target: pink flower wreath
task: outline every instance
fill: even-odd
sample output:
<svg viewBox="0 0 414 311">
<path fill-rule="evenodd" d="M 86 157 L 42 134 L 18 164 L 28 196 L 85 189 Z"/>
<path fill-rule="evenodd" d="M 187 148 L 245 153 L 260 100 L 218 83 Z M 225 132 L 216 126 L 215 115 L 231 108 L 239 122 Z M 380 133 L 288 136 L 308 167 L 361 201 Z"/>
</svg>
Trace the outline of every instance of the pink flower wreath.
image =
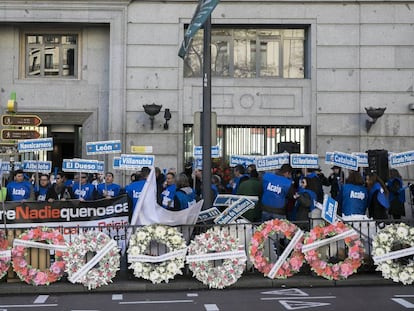
<svg viewBox="0 0 414 311">
<path fill-rule="evenodd" d="M 361 241 L 357 233 L 354 234 L 343 239 L 348 249 L 348 257 L 344 260 L 334 264 L 321 260 L 321 255 L 316 248 L 305 252 L 304 251 L 305 257 L 311 268 L 316 274 L 330 280 L 338 280 L 345 279 L 350 275 L 356 272 L 362 263 L 364 254 L 364 249 Z M 319 240 L 323 240 L 337 235 L 352 229 L 353 228 L 341 222 L 337 222 L 336 224 L 331 224 L 327 226 L 320 225 L 315 227 L 305 236 L 304 247 Z"/>
<path fill-rule="evenodd" d="M 16 272 L 20 279 L 28 284 L 37 285 L 48 285 L 59 280 L 64 275 L 65 263 L 62 256 L 64 252 L 56 250 L 55 253 L 55 260 L 46 271 L 34 268 L 27 263 L 26 258 L 28 254 L 27 250 L 28 246 L 24 246 L 23 243 L 16 243 L 12 250 L 12 262 L 14 271 Z M 20 240 L 31 242 L 44 241 L 48 244 L 63 246 L 65 246 L 65 241 L 61 233 L 57 230 L 44 227 L 40 227 L 28 230 L 22 233 L 19 237 Z"/>
<path fill-rule="evenodd" d="M 258 227 L 254 233 L 251 240 L 249 250 L 250 259 L 256 268 L 266 276 L 268 276 L 274 265 L 264 254 L 265 241 L 271 235 L 279 233 L 283 233 L 288 240 L 292 239 L 298 230 L 298 227 L 294 224 L 284 219 L 274 219 L 265 222 Z M 299 271 L 304 262 L 304 256 L 301 251 L 303 238 L 301 238 L 298 243 L 294 246 L 293 250 L 289 257 L 285 260 L 280 268 L 275 273 L 274 278 L 280 279 L 284 279 L 293 275 Z"/>
<path fill-rule="evenodd" d="M 4 277 L 6 275 L 10 265 L 11 258 L 11 254 L 10 252 L 7 238 L 5 237 L 5 233 L 4 231 L 0 231 L 0 279 Z"/>
</svg>

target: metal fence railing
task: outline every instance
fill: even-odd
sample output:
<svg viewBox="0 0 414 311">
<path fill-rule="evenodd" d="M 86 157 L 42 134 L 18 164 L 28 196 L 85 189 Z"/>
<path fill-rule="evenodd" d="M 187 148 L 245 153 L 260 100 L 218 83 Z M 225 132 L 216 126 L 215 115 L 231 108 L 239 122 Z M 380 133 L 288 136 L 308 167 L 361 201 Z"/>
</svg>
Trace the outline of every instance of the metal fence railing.
<svg viewBox="0 0 414 311">
<path fill-rule="evenodd" d="M 243 244 L 248 259 L 249 248 L 250 239 L 255 230 L 260 223 L 254 223 L 238 223 L 225 225 L 205 224 L 189 225 L 177 226 L 178 230 L 182 233 L 188 245 L 193 238 L 198 234 L 202 233 L 213 227 L 217 230 L 222 231 L 227 231 L 234 237 L 238 238 L 241 246 Z M 360 270 L 366 272 L 375 272 L 375 267 L 371 258 L 372 248 L 372 239 L 383 226 L 395 222 L 397 223 L 404 222 L 410 226 L 414 226 L 414 219 L 409 220 L 359 221 L 346 222 L 354 228 L 360 236 L 365 248 L 365 255 L 364 262 Z M 133 234 L 139 226 L 119 226 L 117 227 L 79 227 L 65 228 L 61 227 L 57 228 L 62 233 L 67 241 L 70 242 L 81 232 L 87 230 L 105 230 L 106 233 L 115 238 L 120 249 L 124 249 L 121 259 L 120 275 L 126 275 L 128 268 L 125 239 L 129 228 Z M 48 269 L 52 256 L 48 250 L 43 249 L 29 248 L 27 262 L 35 268 L 42 269 Z M 347 252 L 346 245 L 341 241 L 331 243 L 331 244 L 325 248 L 322 255 L 326 257 L 326 261 L 333 262 L 340 261 L 347 257 Z M 285 237 L 281 236 L 271 236 L 268 240 L 265 246 L 266 255 L 273 261 L 276 261 L 277 256 L 274 252 L 274 242 Z M 15 229 L 6 229 L 6 235 L 10 246 L 13 246 L 13 240 L 19 236 L 25 229 Z M 159 244 L 155 247 L 151 246 L 152 256 L 155 248 L 157 253 L 161 254 L 166 252 L 166 245 Z M 246 266 L 245 273 L 249 274 L 258 273 L 249 259 Z M 322 222 L 318 219 L 313 219 L 309 222 L 295 223 L 303 227 L 313 228 L 314 222 Z M 6 277 L 7 281 L 18 278 L 11 266 Z M 309 274 L 310 270 L 305 264 L 299 273 Z M 191 272 L 186 265 L 183 274 L 186 276 L 192 276 Z M 220 260 L 214 263 L 220 265 Z"/>
</svg>

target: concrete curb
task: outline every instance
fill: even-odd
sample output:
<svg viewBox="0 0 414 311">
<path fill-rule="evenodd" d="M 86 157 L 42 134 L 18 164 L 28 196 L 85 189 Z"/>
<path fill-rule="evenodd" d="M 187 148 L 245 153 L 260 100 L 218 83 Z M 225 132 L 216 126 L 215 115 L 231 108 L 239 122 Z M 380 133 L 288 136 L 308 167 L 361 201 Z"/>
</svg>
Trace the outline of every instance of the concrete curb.
<svg viewBox="0 0 414 311">
<path fill-rule="evenodd" d="M 19 281 L 10 283 L 4 282 L 0 283 L 0 295 L 39 294 L 66 293 L 117 292 L 126 292 L 135 291 L 139 292 L 152 291 L 178 291 L 201 290 L 208 290 L 209 288 L 194 278 L 186 276 L 178 276 L 173 280 L 168 283 L 154 284 L 146 280 L 123 276 L 115 279 L 113 283 L 106 285 L 94 290 L 89 290 L 81 284 L 73 284 L 66 280 L 62 280 L 47 286 L 33 286 Z M 283 280 L 276 280 L 269 279 L 260 274 L 244 275 L 234 284 L 226 289 L 277 288 L 308 287 L 360 286 L 397 285 L 402 285 L 391 280 L 382 278 L 381 274 L 373 273 L 367 274 L 359 274 L 351 275 L 347 280 L 335 281 L 329 280 L 313 275 L 301 275 L 299 274 Z"/>
</svg>

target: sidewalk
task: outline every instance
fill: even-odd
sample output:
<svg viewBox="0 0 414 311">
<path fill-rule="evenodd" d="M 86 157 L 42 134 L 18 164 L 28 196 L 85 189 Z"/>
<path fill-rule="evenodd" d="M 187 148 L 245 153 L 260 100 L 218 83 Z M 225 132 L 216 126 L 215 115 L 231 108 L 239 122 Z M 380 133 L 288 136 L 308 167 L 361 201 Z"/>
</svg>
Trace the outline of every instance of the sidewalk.
<svg viewBox="0 0 414 311">
<path fill-rule="evenodd" d="M 56 293 L 63 294 L 92 292 L 104 292 L 153 291 L 178 291 L 201 290 L 208 290 L 208 286 L 206 286 L 194 278 L 186 276 L 178 276 L 168 283 L 154 284 L 147 280 L 135 278 L 129 278 L 125 276 L 121 276 L 116 278 L 113 283 L 90 291 L 81 284 L 73 284 L 65 279 L 47 286 L 35 286 L 29 285 L 18 280 L 15 282 L 8 282 L 4 281 L 0 283 L 0 295 L 37 294 L 51 294 Z M 366 286 L 389 285 L 402 285 L 383 278 L 380 273 L 374 273 L 362 273 L 351 275 L 348 279 L 339 281 L 332 281 L 317 276 L 302 274 L 298 274 L 284 280 L 272 280 L 260 274 L 248 274 L 244 275 L 233 285 L 225 289 L 269 288 L 318 287 L 347 286 Z"/>
</svg>

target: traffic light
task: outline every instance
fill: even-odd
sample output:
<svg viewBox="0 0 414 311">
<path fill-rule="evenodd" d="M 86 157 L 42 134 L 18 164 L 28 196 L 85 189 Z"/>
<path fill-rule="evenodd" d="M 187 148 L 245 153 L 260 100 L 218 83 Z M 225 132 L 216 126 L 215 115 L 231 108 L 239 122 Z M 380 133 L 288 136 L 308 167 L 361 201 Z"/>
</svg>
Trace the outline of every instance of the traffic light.
<svg viewBox="0 0 414 311">
<path fill-rule="evenodd" d="M 388 151 L 383 149 L 379 150 L 377 149 L 375 150 L 369 150 L 367 151 L 368 157 L 368 167 L 369 173 L 376 173 L 385 183 L 389 178 L 389 170 Z"/>
</svg>

